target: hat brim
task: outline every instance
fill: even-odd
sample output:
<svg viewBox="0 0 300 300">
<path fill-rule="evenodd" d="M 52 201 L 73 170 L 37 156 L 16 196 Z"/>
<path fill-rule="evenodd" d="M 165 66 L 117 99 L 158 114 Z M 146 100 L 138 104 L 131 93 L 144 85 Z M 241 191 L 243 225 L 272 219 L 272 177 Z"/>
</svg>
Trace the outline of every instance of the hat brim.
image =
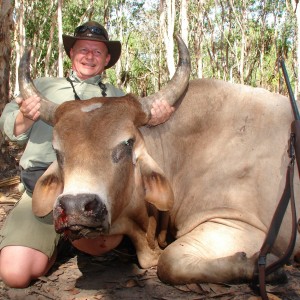
<svg viewBox="0 0 300 300">
<path fill-rule="evenodd" d="M 74 44 L 77 40 L 88 40 L 102 42 L 107 45 L 108 51 L 111 57 L 109 62 L 105 68 L 106 69 L 107 69 L 113 66 L 118 60 L 121 54 L 121 43 L 118 41 L 113 41 L 101 40 L 98 36 L 96 37 L 91 36 L 91 37 L 86 36 L 88 37 L 83 36 L 77 37 L 65 35 L 63 35 L 63 42 L 65 50 L 68 56 L 70 57 L 70 51 Z"/>
</svg>

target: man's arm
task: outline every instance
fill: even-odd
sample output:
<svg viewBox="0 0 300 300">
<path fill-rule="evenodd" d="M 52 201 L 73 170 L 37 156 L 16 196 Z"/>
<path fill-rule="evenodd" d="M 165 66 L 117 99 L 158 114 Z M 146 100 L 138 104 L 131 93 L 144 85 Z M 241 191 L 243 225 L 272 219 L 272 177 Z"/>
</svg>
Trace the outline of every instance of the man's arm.
<svg viewBox="0 0 300 300">
<path fill-rule="evenodd" d="M 164 100 L 157 100 L 152 104 L 151 113 L 151 118 L 148 123 L 148 125 L 153 126 L 166 122 L 170 117 L 171 115 L 175 110 L 175 108 L 171 106 Z"/>
<path fill-rule="evenodd" d="M 39 118 L 40 114 L 39 110 L 40 108 L 40 97 L 36 96 L 32 96 L 27 99 L 23 99 L 18 96 L 15 100 L 19 107 L 19 111 L 16 117 L 14 128 L 14 135 L 18 136 L 26 132 L 35 122 Z M 153 126 L 166 122 L 170 118 L 171 114 L 175 111 L 175 108 L 170 106 L 165 100 L 160 101 L 156 100 L 153 104 L 151 110 L 151 118 L 148 123 L 148 125 Z"/>
</svg>

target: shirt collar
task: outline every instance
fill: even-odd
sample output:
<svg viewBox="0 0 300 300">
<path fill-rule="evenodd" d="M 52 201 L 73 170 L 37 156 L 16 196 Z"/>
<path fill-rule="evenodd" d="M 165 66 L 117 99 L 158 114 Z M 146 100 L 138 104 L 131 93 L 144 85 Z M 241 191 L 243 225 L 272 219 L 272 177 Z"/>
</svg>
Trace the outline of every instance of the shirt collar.
<svg viewBox="0 0 300 300">
<path fill-rule="evenodd" d="M 83 82 L 85 83 L 98 85 L 102 80 L 102 76 L 101 75 L 97 75 L 93 77 L 89 78 L 85 80 L 81 80 L 77 75 L 75 71 L 71 70 L 70 73 L 69 78 L 74 82 Z"/>
</svg>

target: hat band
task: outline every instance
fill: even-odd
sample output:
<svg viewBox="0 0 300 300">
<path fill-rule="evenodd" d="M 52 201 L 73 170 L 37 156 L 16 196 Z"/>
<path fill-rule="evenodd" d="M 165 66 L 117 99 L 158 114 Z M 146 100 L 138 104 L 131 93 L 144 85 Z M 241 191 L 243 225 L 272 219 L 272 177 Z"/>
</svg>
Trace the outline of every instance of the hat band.
<svg viewBox="0 0 300 300">
<path fill-rule="evenodd" d="M 89 26 L 84 25 L 80 26 L 75 29 L 74 36 L 78 36 L 76 35 L 83 33 L 88 30 L 93 34 L 101 36 L 104 36 L 105 39 L 108 40 L 108 38 L 105 33 L 101 28 L 94 26 Z"/>
</svg>

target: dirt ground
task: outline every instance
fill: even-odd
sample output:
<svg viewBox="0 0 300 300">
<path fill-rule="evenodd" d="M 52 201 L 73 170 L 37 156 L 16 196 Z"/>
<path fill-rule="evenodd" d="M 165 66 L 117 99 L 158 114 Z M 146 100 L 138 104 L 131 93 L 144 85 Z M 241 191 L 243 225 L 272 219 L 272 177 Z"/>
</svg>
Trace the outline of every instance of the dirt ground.
<svg viewBox="0 0 300 300">
<path fill-rule="evenodd" d="M 254 288 L 247 284 L 232 285 L 226 284 L 192 284 L 176 286 L 166 285 L 159 281 L 156 274 L 156 268 L 141 269 L 138 265 L 134 251 L 129 242 L 123 244 L 115 250 L 102 257 L 92 257 L 79 252 L 66 243 L 62 249 L 56 263 L 46 276 L 41 277 L 25 289 L 16 289 L 8 288 L 0 279 L 0 300 L 45 300 L 49 299 L 76 300 L 84 300 L 103 299 L 107 300 L 122 299 L 152 299 L 175 300 L 179 299 L 196 300 L 204 299 L 237 300 L 250 300 L 261 299 Z M 13 207 L 20 195 L 18 188 L 19 178 L 17 173 L 8 171 L 4 174 L 4 165 L 0 163 L 0 229 L 8 213 Z M 267 291 L 270 300 L 279 299 L 293 300 L 300 299 L 300 265 L 294 263 L 285 267 L 288 279 L 287 283 L 274 285 L 267 285 Z"/>
</svg>

